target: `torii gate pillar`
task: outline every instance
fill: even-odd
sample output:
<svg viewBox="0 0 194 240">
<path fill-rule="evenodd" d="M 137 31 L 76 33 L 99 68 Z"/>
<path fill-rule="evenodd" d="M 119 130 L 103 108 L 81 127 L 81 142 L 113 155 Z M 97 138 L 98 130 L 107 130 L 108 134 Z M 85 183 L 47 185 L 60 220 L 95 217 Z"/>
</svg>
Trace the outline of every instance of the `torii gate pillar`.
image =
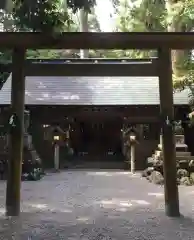
<svg viewBox="0 0 194 240">
<path fill-rule="evenodd" d="M 9 151 L 8 174 L 7 182 L 6 199 L 6 212 L 7 216 L 18 216 L 20 213 L 20 199 L 21 177 L 22 166 L 23 154 L 23 149 L 24 127 L 24 112 L 25 90 L 25 77 L 24 73 L 25 53 L 25 49 L 20 49 L 16 48 L 13 50 L 12 61 L 12 79 L 11 102 L 11 114 L 15 116 L 15 126 L 11 128 L 9 143 Z"/>
<path fill-rule="evenodd" d="M 165 200 L 165 205 L 166 215 L 172 217 L 180 217 L 179 206 L 179 202 L 177 180 L 176 155 L 175 150 L 175 144 L 174 129 L 173 125 L 174 119 L 173 94 L 172 71 L 171 53 L 171 49 L 165 48 L 159 48 L 158 51 L 158 70 L 159 82 L 160 102 L 160 106 L 161 116 L 163 121 L 162 128 L 162 139 L 163 161 L 164 182 Z"/>
</svg>

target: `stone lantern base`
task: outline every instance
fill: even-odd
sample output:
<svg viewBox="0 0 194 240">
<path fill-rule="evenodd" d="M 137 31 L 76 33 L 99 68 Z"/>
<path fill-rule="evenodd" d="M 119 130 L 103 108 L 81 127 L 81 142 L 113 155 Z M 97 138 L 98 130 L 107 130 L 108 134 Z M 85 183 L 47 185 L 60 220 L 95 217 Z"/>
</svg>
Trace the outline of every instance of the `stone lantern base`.
<svg viewBox="0 0 194 240">
<path fill-rule="evenodd" d="M 182 133 L 182 135 L 175 135 L 175 141 L 176 147 L 176 151 L 187 151 L 188 147 L 185 143 L 185 137 Z M 162 147 L 162 135 L 160 135 L 160 145 L 159 143 L 158 147 L 161 151 Z"/>
</svg>

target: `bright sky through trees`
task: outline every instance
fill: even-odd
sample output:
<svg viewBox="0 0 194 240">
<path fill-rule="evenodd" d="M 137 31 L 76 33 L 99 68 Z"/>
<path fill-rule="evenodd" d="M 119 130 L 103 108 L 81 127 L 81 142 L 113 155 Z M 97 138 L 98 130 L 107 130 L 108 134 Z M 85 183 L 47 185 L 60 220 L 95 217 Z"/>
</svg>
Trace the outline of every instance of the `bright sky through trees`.
<svg viewBox="0 0 194 240">
<path fill-rule="evenodd" d="M 96 13 L 100 24 L 101 30 L 105 32 L 111 32 L 114 26 L 114 19 L 110 16 L 113 15 L 114 11 L 113 7 L 110 0 L 97 0 L 97 6 L 95 8 Z"/>
</svg>

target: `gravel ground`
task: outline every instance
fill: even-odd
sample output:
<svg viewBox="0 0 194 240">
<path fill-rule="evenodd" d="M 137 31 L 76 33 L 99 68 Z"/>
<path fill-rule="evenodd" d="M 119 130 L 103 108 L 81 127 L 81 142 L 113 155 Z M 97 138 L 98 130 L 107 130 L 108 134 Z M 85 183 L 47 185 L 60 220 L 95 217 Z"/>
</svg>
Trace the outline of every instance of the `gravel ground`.
<svg viewBox="0 0 194 240">
<path fill-rule="evenodd" d="M 144 240 L 173 240 L 194 239 L 194 213 L 193 209 L 194 187 L 179 187 L 181 212 L 184 217 L 176 219 L 166 217 L 164 213 L 163 191 L 163 187 L 154 185 L 141 178 L 138 174 L 134 176 L 127 172 L 106 171 L 65 171 L 60 173 L 50 173 L 40 181 L 36 182 L 24 182 L 22 185 L 22 213 L 20 217 L 9 219 L 4 216 L 5 188 L 5 183 L 0 182 L 0 201 L 1 205 L 0 212 L 0 239 L 4 240 L 11 239 L 28 240 L 32 239 L 37 240 L 74 240 L 78 239 L 85 240 Z"/>
</svg>

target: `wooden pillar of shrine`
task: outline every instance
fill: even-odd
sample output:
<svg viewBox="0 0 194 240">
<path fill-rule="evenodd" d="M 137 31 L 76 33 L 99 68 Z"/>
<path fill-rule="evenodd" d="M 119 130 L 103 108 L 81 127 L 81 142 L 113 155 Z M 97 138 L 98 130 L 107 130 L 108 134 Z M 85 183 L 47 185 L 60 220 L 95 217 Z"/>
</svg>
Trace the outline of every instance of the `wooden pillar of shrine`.
<svg viewBox="0 0 194 240">
<path fill-rule="evenodd" d="M 14 116 L 14 122 L 10 128 L 9 152 L 8 173 L 6 195 L 6 212 L 7 216 L 18 216 L 20 213 L 20 197 L 21 177 L 23 154 L 23 150 L 24 116 L 24 112 L 25 90 L 25 77 L 24 73 L 25 53 L 25 49 L 20 49 L 16 48 L 13 50 L 12 61 L 12 78 L 11 101 L 11 116 Z"/>
<path fill-rule="evenodd" d="M 163 162 L 164 179 L 165 203 L 166 216 L 176 217 L 180 217 L 179 206 L 179 201 L 177 181 L 176 155 L 175 150 L 175 142 L 173 122 L 174 120 L 173 94 L 172 71 L 171 50 L 166 48 L 159 48 L 158 51 L 158 70 L 159 82 L 160 104 L 160 110 L 161 116 L 163 120 L 162 129 L 162 140 Z"/>
</svg>

